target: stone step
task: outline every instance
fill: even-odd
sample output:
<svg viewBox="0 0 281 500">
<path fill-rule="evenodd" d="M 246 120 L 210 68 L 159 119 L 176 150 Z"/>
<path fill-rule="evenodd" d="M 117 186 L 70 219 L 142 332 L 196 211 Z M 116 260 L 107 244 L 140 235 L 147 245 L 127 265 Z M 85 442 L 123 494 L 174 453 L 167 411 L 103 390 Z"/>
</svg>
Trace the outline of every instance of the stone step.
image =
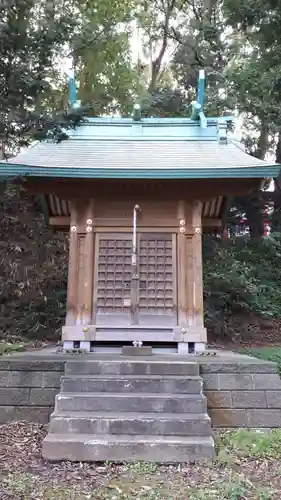
<svg viewBox="0 0 281 500">
<path fill-rule="evenodd" d="M 109 413 L 77 412 L 61 412 L 52 415 L 48 432 L 61 434 L 65 433 L 96 434 L 114 434 L 143 435 L 198 436 L 211 436 L 211 421 L 207 414 L 182 414 L 150 413 L 125 413 L 115 414 Z"/>
<path fill-rule="evenodd" d="M 84 461 L 107 461 L 107 460 L 119 462 L 128 461 L 147 461 L 163 463 L 172 463 L 196 461 L 204 460 L 213 458 L 214 454 L 214 442 L 212 437 L 199 437 L 149 436 L 137 435 L 133 436 L 121 435 L 110 435 L 54 434 L 50 433 L 43 442 L 43 458 L 49 460 Z"/>
<path fill-rule="evenodd" d="M 70 361 L 66 362 L 65 375 L 115 375 L 117 379 L 121 375 L 168 375 L 199 376 L 199 364 L 195 362 L 186 362 L 174 360 L 160 361 L 154 360 L 150 358 L 149 360 L 138 359 L 124 360 L 94 360 L 85 359 L 82 361 Z"/>
<path fill-rule="evenodd" d="M 118 377 L 94 376 L 74 376 L 62 377 L 61 393 L 84 393 L 93 392 L 130 393 L 134 392 L 139 393 L 145 393 L 196 394 L 200 394 L 202 390 L 203 382 L 201 377 L 195 376 L 186 376 L 184 377 L 152 375 L 148 376 L 122 376 Z"/>
<path fill-rule="evenodd" d="M 140 394 L 128 393 L 125 394 L 121 393 L 117 394 L 113 393 L 75 393 L 63 394 L 59 393 L 56 397 L 56 403 L 55 407 L 56 411 L 98 411 L 127 412 L 153 412 L 176 413 L 205 413 L 207 410 L 207 404 L 205 396 L 201 395 L 195 395 L 151 394 L 144 393 Z"/>
</svg>

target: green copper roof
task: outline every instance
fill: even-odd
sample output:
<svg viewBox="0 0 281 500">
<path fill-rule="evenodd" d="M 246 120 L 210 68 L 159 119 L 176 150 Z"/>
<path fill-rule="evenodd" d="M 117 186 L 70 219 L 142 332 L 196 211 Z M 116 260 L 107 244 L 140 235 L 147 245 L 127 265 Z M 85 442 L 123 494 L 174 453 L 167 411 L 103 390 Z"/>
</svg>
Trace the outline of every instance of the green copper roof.
<svg viewBox="0 0 281 500">
<path fill-rule="evenodd" d="M 7 162 L 0 162 L 0 177 L 17 176 L 87 178 L 169 179 L 220 178 L 251 178 L 278 177 L 281 166 L 263 161 L 245 153 L 241 145 L 227 138 L 225 119 L 206 119 L 204 127 L 197 121 L 186 118 L 151 118 L 135 121 L 131 118 L 93 118 L 69 132 L 69 139 L 58 143 L 47 141 L 33 144 L 30 148 Z"/>
<path fill-rule="evenodd" d="M 0 177 L 6 179 L 12 172 L 13 177 L 41 177 L 64 178 L 118 179 L 181 179 L 234 178 L 274 178 L 278 176 L 281 169 L 279 165 L 267 165 L 266 167 L 214 168 L 210 168 L 180 169 L 176 168 L 170 169 L 160 169 L 151 168 L 147 169 L 131 168 L 127 169 L 117 168 L 112 169 L 108 168 L 104 169 L 88 168 L 68 168 L 46 167 L 30 167 L 23 165 L 8 165 L 6 168 L 0 167 Z"/>
</svg>

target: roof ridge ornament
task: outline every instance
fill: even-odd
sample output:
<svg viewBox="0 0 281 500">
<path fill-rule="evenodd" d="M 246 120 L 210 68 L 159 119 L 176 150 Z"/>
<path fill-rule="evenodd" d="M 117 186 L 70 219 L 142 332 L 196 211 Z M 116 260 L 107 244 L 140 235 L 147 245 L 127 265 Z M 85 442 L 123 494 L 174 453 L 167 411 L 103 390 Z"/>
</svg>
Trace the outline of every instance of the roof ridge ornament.
<svg viewBox="0 0 281 500">
<path fill-rule="evenodd" d="M 199 71 L 197 87 L 197 101 L 201 106 L 203 112 L 204 104 L 205 84 L 205 73 L 204 69 L 200 69 Z"/>
<path fill-rule="evenodd" d="M 68 77 L 69 77 L 68 81 L 69 95 L 69 103 L 71 108 L 79 108 L 81 105 L 81 101 L 77 100 L 77 94 L 76 83 L 74 66 L 72 66 L 72 67 L 68 72 Z"/>
<path fill-rule="evenodd" d="M 219 144 L 223 144 L 224 145 L 228 143 L 227 134 L 227 124 L 226 120 L 225 122 L 218 121 L 217 126 L 217 135 Z"/>
<path fill-rule="evenodd" d="M 205 73 L 204 69 L 200 69 L 199 71 L 197 87 L 197 100 L 192 102 L 191 105 L 192 109 L 191 116 L 191 120 L 198 121 L 200 121 L 200 127 L 204 129 L 207 128 L 207 120 L 203 110 L 204 106 L 205 81 Z"/>
<path fill-rule="evenodd" d="M 137 122 L 141 121 L 141 108 L 140 104 L 136 103 L 133 107 L 132 117 L 133 121 Z"/>
</svg>

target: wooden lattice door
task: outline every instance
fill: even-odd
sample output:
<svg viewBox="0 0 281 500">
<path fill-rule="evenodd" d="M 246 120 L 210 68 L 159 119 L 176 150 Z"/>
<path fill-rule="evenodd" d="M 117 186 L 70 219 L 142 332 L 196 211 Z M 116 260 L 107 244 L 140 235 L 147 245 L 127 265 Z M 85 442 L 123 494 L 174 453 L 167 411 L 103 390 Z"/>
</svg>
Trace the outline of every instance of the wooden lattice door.
<svg viewBox="0 0 281 500">
<path fill-rule="evenodd" d="M 170 233 L 158 234 L 149 234 L 143 233 L 139 235 L 139 292 L 138 301 L 139 321 L 140 325 L 144 325 L 148 324 L 152 325 L 171 326 L 177 324 L 176 295 L 176 241 L 175 236 Z"/>
<path fill-rule="evenodd" d="M 132 234 L 97 234 L 96 243 L 95 285 L 94 296 L 95 323 L 99 325 L 118 326 L 134 324 L 157 326 L 172 326 L 177 324 L 176 297 L 176 241 L 175 236 L 169 233 L 161 234 L 154 234 L 140 233 L 138 237 L 137 253 L 138 273 L 136 281 L 132 280 Z M 136 293 L 133 293 L 133 286 L 136 286 Z"/>
<path fill-rule="evenodd" d="M 95 288 L 94 292 L 96 316 L 96 324 L 117 326 L 131 324 L 131 268 L 132 240 L 131 235 L 115 234 L 98 234 L 96 240 Z"/>
</svg>

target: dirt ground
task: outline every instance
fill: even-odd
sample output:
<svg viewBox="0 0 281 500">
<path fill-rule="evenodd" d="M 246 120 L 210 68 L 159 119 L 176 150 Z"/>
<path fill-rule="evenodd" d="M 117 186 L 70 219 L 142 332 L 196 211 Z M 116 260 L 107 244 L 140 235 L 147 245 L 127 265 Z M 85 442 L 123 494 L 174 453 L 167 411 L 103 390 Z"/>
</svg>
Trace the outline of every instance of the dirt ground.
<svg viewBox="0 0 281 500">
<path fill-rule="evenodd" d="M 198 464 L 178 464 L 171 466 L 137 462 L 129 464 L 102 463 L 98 464 L 62 462 L 58 463 L 48 463 L 41 458 L 41 444 L 47 430 L 44 426 L 22 422 L 16 422 L 0 426 L 0 500 L 127 500 L 131 499 L 154 500 L 281 500 L 281 431 L 256 432 L 243 430 L 238 431 L 215 432 L 217 453 L 214 463 Z"/>
</svg>

